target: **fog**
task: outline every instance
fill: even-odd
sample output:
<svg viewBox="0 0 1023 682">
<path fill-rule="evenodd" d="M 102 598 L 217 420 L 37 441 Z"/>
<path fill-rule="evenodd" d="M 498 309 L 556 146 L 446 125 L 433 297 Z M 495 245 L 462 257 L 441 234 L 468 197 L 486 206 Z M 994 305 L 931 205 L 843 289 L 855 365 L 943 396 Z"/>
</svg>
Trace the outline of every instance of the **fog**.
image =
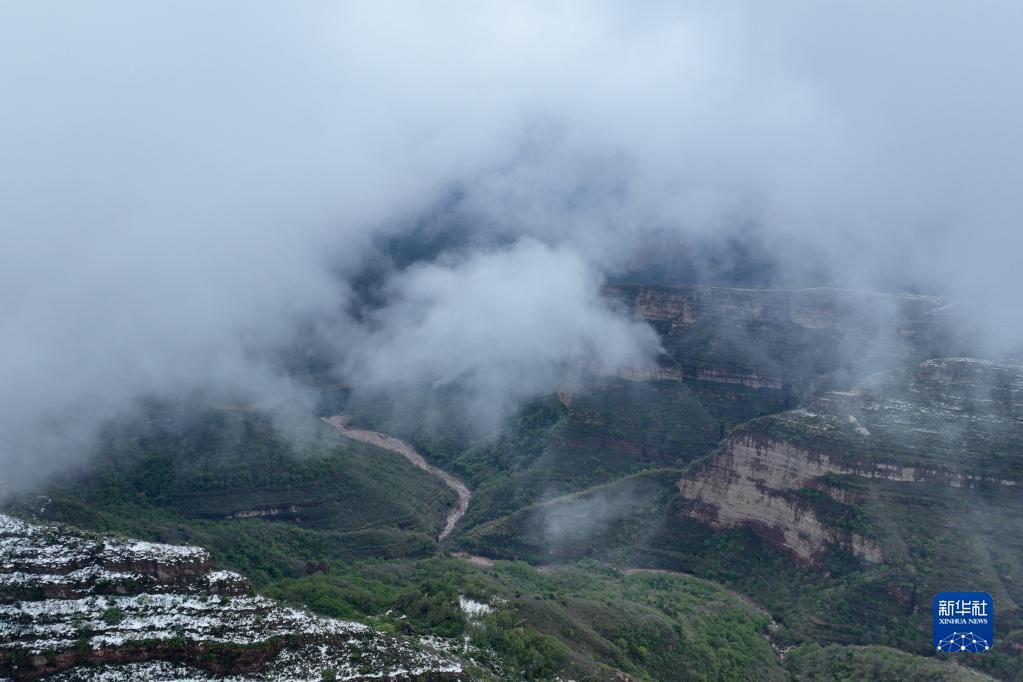
<svg viewBox="0 0 1023 682">
<path fill-rule="evenodd" d="M 202 391 L 264 400 L 303 399 L 303 389 L 271 360 L 311 320 L 343 380 L 357 382 L 466 382 L 484 418 L 492 419 L 526 397 L 557 388 L 566 368 L 580 363 L 639 366 L 657 351 L 648 328 L 612 314 L 599 295 L 603 280 L 686 256 L 701 275 L 702 254 L 726 244 L 751 244 L 775 286 L 829 284 L 885 291 L 921 291 L 966 301 L 994 351 L 1014 347 L 1023 329 L 1019 221 L 1023 196 L 1014 185 L 1023 168 L 1020 7 L 1017 3 L 598 3 L 140 3 L 3 3 L 0 13 L 0 361 L 0 495 L 80 462 L 102 420 L 130 411 L 139 397 Z M 415 250 L 402 262 L 388 248 L 405 235 L 416 241 L 426 220 L 435 234 L 457 225 L 445 248 Z M 354 286 L 369 265 L 387 261 L 368 312 Z"/>
</svg>

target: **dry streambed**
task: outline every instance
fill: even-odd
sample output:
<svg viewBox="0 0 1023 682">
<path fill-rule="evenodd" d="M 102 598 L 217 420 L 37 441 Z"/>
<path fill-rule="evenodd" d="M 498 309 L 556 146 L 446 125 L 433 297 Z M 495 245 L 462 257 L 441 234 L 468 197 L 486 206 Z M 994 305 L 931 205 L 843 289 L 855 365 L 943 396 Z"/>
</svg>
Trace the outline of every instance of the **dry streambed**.
<svg viewBox="0 0 1023 682">
<path fill-rule="evenodd" d="M 450 534 L 466 512 L 472 495 L 468 487 L 457 477 L 430 464 L 409 444 L 401 440 L 379 432 L 351 427 L 348 423 L 349 417 L 343 415 L 329 416 L 322 419 L 345 437 L 372 445 L 402 455 L 415 466 L 439 478 L 457 494 L 457 503 L 447 516 L 445 526 L 438 536 L 438 541 L 442 541 Z"/>
</svg>

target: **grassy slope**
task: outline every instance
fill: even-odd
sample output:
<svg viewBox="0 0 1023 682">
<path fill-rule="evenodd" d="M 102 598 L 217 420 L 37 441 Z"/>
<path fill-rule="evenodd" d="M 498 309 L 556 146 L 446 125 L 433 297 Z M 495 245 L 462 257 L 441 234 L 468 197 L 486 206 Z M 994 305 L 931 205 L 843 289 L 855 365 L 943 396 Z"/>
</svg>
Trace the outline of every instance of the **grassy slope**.
<svg viewBox="0 0 1023 682">
<path fill-rule="evenodd" d="M 306 561 L 336 562 L 368 557 L 428 556 L 436 551 L 435 537 L 455 496 L 442 482 L 392 453 L 341 439 L 324 426 L 300 453 L 267 422 L 253 414 L 209 409 L 187 414 L 155 407 L 143 429 L 136 423 L 108 435 L 94 466 L 82 475 L 50 487 L 44 518 L 162 541 L 196 543 L 210 548 L 222 565 L 243 571 L 258 584 L 273 578 L 304 573 Z M 236 513 L 257 510 L 278 514 L 261 518 L 229 518 Z M 19 508 L 33 514 L 40 501 L 26 499 Z"/>
<path fill-rule="evenodd" d="M 664 679 L 667 672 L 695 659 L 699 665 L 686 679 L 721 679 L 749 669 L 762 679 L 779 679 L 781 671 L 761 633 L 766 616 L 724 589 L 694 578 L 627 576 L 597 566 L 547 574 L 522 564 L 503 563 L 493 568 L 476 567 L 462 560 L 439 557 L 432 537 L 442 524 L 451 493 L 434 479 L 390 453 L 323 434 L 299 455 L 267 422 L 250 413 L 212 409 L 184 414 L 155 408 L 145 420 L 109 434 L 95 466 L 84 474 L 51 487 L 43 518 L 152 540 L 203 545 L 212 551 L 218 564 L 248 574 L 259 589 L 332 615 L 368 620 L 380 626 L 455 636 L 467 632 L 529 676 L 544 680 L 565 669 L 578 679 L 612 679 L 614 669 L 626 670 L 640 679 Z M 458 607 L 458 595 L 507 600 L 499 611 L 478 624 L 468 625 Z M 296 504 L 298 511 L 274 518 L 228 518 L 240 510 L 284 509 Z M 42 501 L 33 497 L 15 505 L 23 514 L 37 515 Z M 329 572 L 306 576 L 306 562 L 328 562 Z"/>
<path fill-rule="evenodd" d="M 746 600 L 713 583 L 690 576 L 644 572 L 628 574 L 594 563 L 541 571 L 521 563 L 499 562 L 484 568 L 458 559 L 438 558 L 418 562 L 370 562 L 350 565 L 344 575 L 322 575 L 280 582 L 268 588 L 269 595 L 311 605 L 323 612 L 341 616 L 371 618 L 379 625 L 440 631 L 453 636 L 466 631 L 475 641 L 493 646 L 528 670 L 587 680 L 613 679 L 614 668 L 643 680 L 784 679 L 784 674 L 764 634 L 769 617 Z M 478 624 L 467 624 L 453 604 L 460 593 L 499 604 L 497 611 Z M 523 637 L 529 645 L 520 649 L 508 638 Z M 543 661 L 532 657 L 530 651 L 544 651 Z"/>
<path fill-rule="evenodd" d="M 586 558 L 604 560 L 620 566 L 639 566 L 689 572 L 727 585 L 760 602 L 785 627 L 778 640 L 782 643 L 832 642 L 863 645 L 883 643 L 923 656 L 930 656 L 930 596 L 936 591 L 950 589 L 991 589 L 1007 605 L 1002 593 L 986 583 L 978 584 L 948 538 L 942 539 L 947 551 L 935 555 L 936 542 L 921 550 L 914 563 L 866 564 L 836 552 L 826 573 L 801 569 L 745 528 L 716 532 L 695 521 L 680 517 L 677 499 L 677 471 L 646 472 L 596 489 L 526 509 L 475 530 L 468 537 L 475 551 L 491 555 L 521 558 L 538 563 Z M 1019 663 L 1018 647 L 1023 643 L 1016 614 L 1010 608 L 999 612 L 998 630 L 999 646 L 988 655 L 969 659 L 972 664 L 1003 679 L 1014 679 Z M 614 511 L 593 524 L 576 524 L 571 531 L 553 539 L 547 531 L 551 519 L 593 519 L 593 509 L 602 506 Z M 906 523 L 921 512 L 913 507 L 901 507 Z"/>
</svg>

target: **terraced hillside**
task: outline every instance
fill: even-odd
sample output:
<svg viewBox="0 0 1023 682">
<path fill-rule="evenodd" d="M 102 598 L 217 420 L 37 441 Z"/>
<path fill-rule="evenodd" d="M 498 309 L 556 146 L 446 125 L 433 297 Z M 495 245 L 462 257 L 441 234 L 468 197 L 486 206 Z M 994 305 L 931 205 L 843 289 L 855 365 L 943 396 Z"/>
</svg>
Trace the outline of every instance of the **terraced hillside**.
<svg viewBox="0 0 1023 682">
<path fill-rule="evenodd" d="M 823 386 L 848 384 L 877 369 L 904 365 L 929 357 L 959 353 L 969 343 L 969 332 L 952 326 L 950 315 L 952 306 L 939 299 L 924 296 L 894 295 L 828 288 L 796 289 L 750 289 L 698 286 L 670 288 L 641 285 L 608 287 L 606 294 L 622 308 L 651 324 L 659 333 L 667 355 L 681 379 L 714 384 L 735 384 L 778 391 L 791 404 Z"/>
<path fill-rule="evenodd" d="M 1019 584 L 1023 544 L 1013 537 L 998 541 L 985 519 L 1000 519 L 995 526 L 1004 529 L 1007 516 L 1010 524 L 1023 500 L 1023 367 L 965 359 L 927 360 L 915 369 L 885 373 L 849 392 L 830 392 L 794 411 L 755 420 L 734 431 L 721 451 L 692 469 L 680 484 L 687 514 L 717 527 L 751 526 L 799 560 L 812 563 L 836 545 L 874 563 L 889 560 L 914 540 L 916 523 L 905 529 L 892 521 L 881 527 L 867 521 L 870 508 L 896 506 L 906 497 L 932 498 L 926 533 L 935 538 L 964 534 L 972 545 L 998 547 L 1012 561 L 1013 574 L 987 577 Z"/>
<path fill-rule="evenodd" d="M 330 613 L 354 599 L 376 598 L 378 615 L 360 614 L 387 630 L 402 630 L 402 635 L 387 634 L 358 622 L 323 617 L 253 594 L 248 581 L 237 573 L 214 570 L 207 550 L 102 536 L 64 527 L 26 523 L 0 514 L 0 676 L 17 679 L 104 680 L 154 679 L 321 680 L 553 679 L 566 677 L 599 681 L 635 679 L 712 679 L 743 674 L 755 679 L 780 680 L 785 676 L 767 638 L 768 615 L 745 599 L 709 582 L 688 576 L 641 572 L 622 573 L 602 566 L 572 567 L 542 573 L 518 563 L 490 562 L 480 565 L 453 558 L 416 562 L 376 562 L 284 581 L 270 588 L 274 595 Z M 433 609 L 434 627 L 419 632 L 426 603 Z"/>
<path fill-rule="evenodd" d="M 63 680 L 200 679 L 274 680 L 347 679 L 447 680 L 469 679 L 461 661 L 436 648 L 438 642 L 382 635 L 360 623 L 328 619 L 253 595 L 246 579 L 236 573 L 212 570 L 211 554 L 200 548 L 133 541 L 88 534 L 66 528 L 28 524 L 0 514 L 0 678 L 29 679 L 53 675 Z"/>
</svg>

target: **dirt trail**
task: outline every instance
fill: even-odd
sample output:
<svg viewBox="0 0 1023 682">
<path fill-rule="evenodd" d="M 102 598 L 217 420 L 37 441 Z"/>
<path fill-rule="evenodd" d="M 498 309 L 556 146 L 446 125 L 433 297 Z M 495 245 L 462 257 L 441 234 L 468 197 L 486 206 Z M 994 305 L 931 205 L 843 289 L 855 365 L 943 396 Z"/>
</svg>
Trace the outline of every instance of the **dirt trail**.
<svg viewBox="0 0 1023 682">
<path fill-rule="evenodd" d="M 353 428 L 348 425 L 349 417 L 342 415 L 321 418 L 345 437 L 370 444 L 399 454 L 421 469 L 439 478 L 448 486 L 456 492 L 458 499 L 456 506 L 447 516 L 445 525 L 438 537 L 438 541 L 443 541 L 451 532 L 466 512 L 471 498 L 471 492 L 461 480 L 449 473 L 429 464 L 412 446 L 401 440 L 385 434 L 368 430 Z"/>
<path fill-rule="evenodd" d="M 492 567 L 494 564 L 494 560 L 486 557 L 471 554 L 463 552 L 455 552 L 451 555 L 468 562 L 468 563 L 483 567 Z"/>
</svg>

